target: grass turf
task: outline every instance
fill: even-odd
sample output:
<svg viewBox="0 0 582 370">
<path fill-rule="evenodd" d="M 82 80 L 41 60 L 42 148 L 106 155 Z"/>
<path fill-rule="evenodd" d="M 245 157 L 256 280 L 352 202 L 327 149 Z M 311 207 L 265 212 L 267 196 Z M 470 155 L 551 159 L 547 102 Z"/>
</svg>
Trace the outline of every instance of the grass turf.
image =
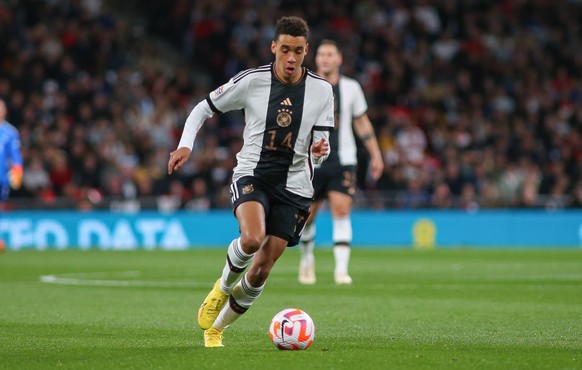
<svg viewBox="0 0 582 370">
<path fill-rule="evenodd" d="M 298 251 L 290 248 L 277 263 L 263 294 L 247 314 L 225 331 L 224 348 L 206 349 L 202 343 L 202 332 L 196 325 L 197 308 L 222 270 L 225 254 L 223 249 L 192 250 L 181 252 L 145 251 L 121 252 L 89 251 L 32 251 L 6 252 L 0 255 L 0 369 L 388 369 L 582 369 L 582 250 L 482 250 L 464 249 L 425 251 L 355 248 L 352 253 L 351 273 L 355 283 L 351 286 L 335 286 L 332 279 L 333 257 L 330 249 L 316 249 L 318 283 L 313 286 L 300 286 L 296 278 Z M 286 307 L 298 307 L 307 311 L 316 322 L 316 340 L 307 351 L 278 351 L 268 339 L 268 326 L 275 313 Z"/>
</svg>

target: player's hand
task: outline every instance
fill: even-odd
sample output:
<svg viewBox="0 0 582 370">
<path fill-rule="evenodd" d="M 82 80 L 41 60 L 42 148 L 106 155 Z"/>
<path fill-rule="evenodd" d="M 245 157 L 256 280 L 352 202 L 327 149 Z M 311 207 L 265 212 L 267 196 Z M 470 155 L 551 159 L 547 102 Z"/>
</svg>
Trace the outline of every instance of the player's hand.
<svg viewBox="0 0 582 370">
<path fill-rule="evenodd" d="M 14 165 L 9 172 L 9 181 L 11 188 L 15 189 L 16 190 L 20 188 L 22 184 L 23 172 L 23 167 L 19 165 Z"/>
<path fill-rule="evenodd" d="M 172 174 L 175 170 L 176 171 L 184 165 L 187 161 L 191 153 L 190 148 L 182 147 L 170 153 L 170 156 L 168 164 L 168 174 Z"/>
<path fill-rule="evenodd" d="M 329 143 L 324 139 L 320 139 L 320 140 L 312 145 L 312 149 L 311 149 L 313 156 L 317 159 L 326 155 L 329 154 Z"/>
<path fill-rule="evenodd" d="M 372 157 L 370 161 L 370 174 L 373 180 L 375 181 L 379 179 L 383 172 L 384 166 L 384 164 L 381 156 L 377 157 Z"/>
</svg>

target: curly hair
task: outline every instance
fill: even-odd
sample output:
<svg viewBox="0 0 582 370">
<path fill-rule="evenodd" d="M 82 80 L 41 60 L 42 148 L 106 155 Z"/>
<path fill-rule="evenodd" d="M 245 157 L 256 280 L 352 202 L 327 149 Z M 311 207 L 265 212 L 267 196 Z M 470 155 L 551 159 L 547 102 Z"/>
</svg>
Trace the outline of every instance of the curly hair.
<svg viewBox="0 0 582 370">
<path fill-rule="evenodd" d="M 279 36 L 283 34 L 288 35 L 295 37 L 300 37 L 302 36 L 306 38 L 308 37 L 309 31 L 306 21 L 299 17 L 295 16 L 287 16 L 281 18 L 277 21 L 275 33 L 275 40 L 278 40 Z"/>
</svg>

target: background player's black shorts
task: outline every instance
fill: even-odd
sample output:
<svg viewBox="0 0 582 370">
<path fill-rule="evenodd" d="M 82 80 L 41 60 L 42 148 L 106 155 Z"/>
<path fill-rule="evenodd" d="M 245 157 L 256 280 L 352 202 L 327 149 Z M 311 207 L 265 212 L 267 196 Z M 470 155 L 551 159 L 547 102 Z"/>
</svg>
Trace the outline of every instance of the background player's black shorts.
<svg viewBox="0 0 582 370">
<path fill-rule="evenodd" d="M 328 163 L 324 162 L 319 168 L 316 168 L 313 180 L 314 192 L 314 200 L 320 200 L 326 198 L 328 191 L 335 191 L 346 194 L 352 197 L 355 195 L 356 185 L 356 165 L 349 165 L 343 166 L 337 162 Z"/>
<path fill-rule="evenodd" d="M 266 234 L 276 236 L 288 241 L 288 246 L 293 246 L 297 245 L 309 214 L 312 200 L 292 193 L 282 188 L 266 184 L 256 177 L 246 176 L 231 184 L 230 190 L 232 197 L 233 213 L 240 204 L 250 201 L 257 201 L 262 204 L 265 210 L 266 218 Z"/>
</svg>

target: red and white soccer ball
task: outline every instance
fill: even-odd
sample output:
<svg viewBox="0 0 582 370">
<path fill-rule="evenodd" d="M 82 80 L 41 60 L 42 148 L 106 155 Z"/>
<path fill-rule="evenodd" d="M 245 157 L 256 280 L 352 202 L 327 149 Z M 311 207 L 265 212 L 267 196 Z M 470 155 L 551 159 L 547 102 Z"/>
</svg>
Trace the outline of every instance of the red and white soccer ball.
<svg viewBox="0 0 582 370">
<path fill-rule="evenodd" d="M 270 324 L 270 338 L 274 345 L 281 350 L 303 350 L 308 348 L 313 343 L 315 336 L 315 326 L 313 321 L 309 315 L 303 310 L 295 308 L 288 308 L 275 315 Z"/>
</svg>

